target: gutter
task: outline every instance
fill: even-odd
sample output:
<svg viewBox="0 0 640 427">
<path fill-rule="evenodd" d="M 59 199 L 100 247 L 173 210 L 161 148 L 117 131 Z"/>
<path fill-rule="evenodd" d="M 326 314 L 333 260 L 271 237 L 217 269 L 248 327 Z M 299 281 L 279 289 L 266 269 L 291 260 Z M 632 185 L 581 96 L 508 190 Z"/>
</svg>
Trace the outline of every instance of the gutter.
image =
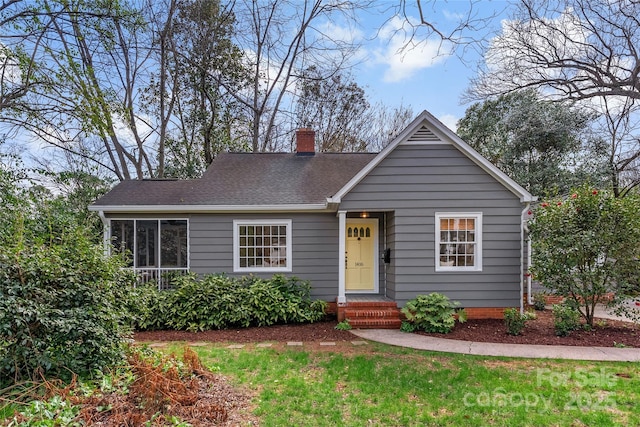
<svg viewBox="0 0 640 427">
<path fill-rule="evenodd" d="M 324 203 L 316 204 L 293 204 L 271 205 L 91 205 L 87 208 L 92 211 L 102 212 L 103 216 L 105 211 L 112 213 L 116 213 L 120 212 L 127 213 L 206 213 L 233 212 L 318 212 L 334 212 L 335 205 L 328 205 Z"/>
</svg>

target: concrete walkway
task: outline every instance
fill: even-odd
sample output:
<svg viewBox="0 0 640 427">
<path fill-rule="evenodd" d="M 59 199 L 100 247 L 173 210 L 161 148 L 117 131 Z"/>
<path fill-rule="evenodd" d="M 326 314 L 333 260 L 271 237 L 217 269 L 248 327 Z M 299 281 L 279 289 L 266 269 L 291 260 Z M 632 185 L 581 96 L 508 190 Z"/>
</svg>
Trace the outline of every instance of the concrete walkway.
<svg viewBox="0 0 640 427">
<path fill-rule="evenodd" d="M 634 348 L 594 347 L 560 346 L 492 343 L 475 342 L 447 339 L 402 332 L 398 330 L 372 329 L 366 330 L 362 329 L 349 331 L 361 338 L 386 344 L 423 350 L 473 355 L 536 358 L 605 361 L 623 361 L 627 362 L 640 361 L 640 349 Z"/>
<path fill-rule="evenodd" d="M 361 338 L 386 344 L 424 350 L 474 355 L 535 358 L 604 361 L 620 361 L 627 362 L 640 361 L 640 349 L 636 348 L 562 346 L 515 344 L 473 342 L 447 339 L 402 332 L 397 330 L 373 329 L 351 330 L 351 332 Z M 596 317 L 620 320 L 628 320 L 607 312 L 603 307 L 599 307 L 596 312 Z"/>
</svg>

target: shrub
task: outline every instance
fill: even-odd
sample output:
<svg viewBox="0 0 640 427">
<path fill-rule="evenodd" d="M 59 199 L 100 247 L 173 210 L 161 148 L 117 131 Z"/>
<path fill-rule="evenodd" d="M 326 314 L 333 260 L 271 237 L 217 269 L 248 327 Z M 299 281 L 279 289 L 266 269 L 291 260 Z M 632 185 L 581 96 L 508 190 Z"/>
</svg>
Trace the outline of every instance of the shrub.
<svg viewBox="0 0 640 427">
<path fill-rule="evenodd" d="M 455 319 L 454 314 L 459 303 L 450 301 L 448 297 L 439 293 L 432 293 L 428 295 L 418 295 L 415 299 L 408 301 L 401 311 L 406 317 L 408 322 L 414 325 L 415 329 L 431 333 L 449 333 L 455 324 Z"/>
<path fill-rule="evenodd" d="M 348 320 L 343 320 L 336 325 L 335 328 L 337 330 L 347 331 L 352 329 L 351 325 L 349 324 Z"/>
<path fill-rule="evenodd" d="M 0 369 L 0 382 L 39 380 L 41 374 L 68 380 L 73 372 L 83 377 L 123 359 L 121 344 L 129 329 L 126 324 L 126 311 L 121 308 L 123 291 L 131 285 L 133 277 L 123 270 L 118 258 L 105 258 L 102 245 L 93 243 L 80 228 L 70 228 L 62 235 L 52 236 L 47 240 L 19 235 L 13 244 L 0 245 Z"/>
<path fill-rule="evenodd" d="M 546 294 L 542 292 L 538 292 L 538 293 L 533 294 L 533 305 L 535 310 L 540 311 L 544 311 L 546 306 Z"/>
<path fill-rule="evenodd" d="M 131 293 L 133 300 L 130 304 L 133 308 L 134 325 L 138 330 L 159 329 L 163 328 L 195 331 L 235 327 L 266 326 L 278 323 L 293 323 L 314 322 L 322 319 L 325 315 L 326 303 L 322 301 L 311 301 L 309 283 L 293 277 L 288 278 L 282 275 L 275 275 L 269 281 L 253 276 L 238 278 L 231 278 L 224 275 L 207 275 L 201 278 L 194 274 L 177 277 L 173 283 L 173 290 L 160 291 L 150 286 L 140 287 Z"/>
<path fill-rule="evenodd" d="M 509 308 L 504 310 L 504 319 L 506 328 L 509 335 L 513 335 L 515 336 L 520 335 L 525 326 L 527 321 L 536 318 L 535 313 L 521 313 L 519 309 L 513 308 Z"/>
<path fill-rule="evenodd" d="M 129 315 L 129 320 L 131 328 L 138 331 L 149 330 L 159 330 L 168 329 L 168 307 L 169 301 L 172 295 L 172 291 L 164 291 L 158 290 L 157 285 L 149 282 L 148 284 L 138 285 L 129 289 L 126 298 L 122 303 Z"/>
<path fill-rule="evenodd" d="M 410 333 L 412 333 L 416 331 L 416 327 L 411 323 L 407 321 L 402 321 L 400 329 L 401 332 Z"/>
<path fill-rule="evenodd" d="M 565 303 L 553 305 L 554 326 L 555 334 L 558 336 L 568 336 L 572 331 L 577 330 L 580 326 L 580 313 L 570 304 Z"/>
</svg>

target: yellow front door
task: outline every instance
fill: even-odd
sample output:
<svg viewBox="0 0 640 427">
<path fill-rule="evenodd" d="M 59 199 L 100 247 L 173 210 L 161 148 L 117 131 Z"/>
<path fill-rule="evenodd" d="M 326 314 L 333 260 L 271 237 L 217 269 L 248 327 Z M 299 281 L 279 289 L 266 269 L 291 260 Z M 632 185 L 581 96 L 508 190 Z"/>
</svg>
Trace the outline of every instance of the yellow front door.
<svg viewBox="0 0 640 427">
<path fill-rule="evenodd" d="M 377 219 L 348 219 L 346 225 L 346 280 L 345 287 L 346 291 L 357 292 L 375 292 L 376 258 L 376 251 Z"/>
</svg>

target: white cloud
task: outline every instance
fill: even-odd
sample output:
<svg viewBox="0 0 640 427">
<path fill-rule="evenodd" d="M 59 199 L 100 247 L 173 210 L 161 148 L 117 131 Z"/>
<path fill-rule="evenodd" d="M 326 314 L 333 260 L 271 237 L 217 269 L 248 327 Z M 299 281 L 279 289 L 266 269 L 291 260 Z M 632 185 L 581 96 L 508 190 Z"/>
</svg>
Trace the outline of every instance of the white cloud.
<svg viewBox="0 0 640 427">
<path fill-rule="evenodd" d="M 442 11 L 443 16 L 449 21 L 453 22 L 457 24 L 458 23 L 463 22 L 467 17 L 465 14 L 457 12 L 452 12 L 448 10 L 444 9 Z"/>
<path fill-rule="evenodd" d="M 22 79 L 22 73 L 19 66 L 18 61 L 15 57 L 14 52 L 10 49 L 0 42 L 0 84 L 2 87 L 20 84 Z"/>
<path fill-rule="evenodd" d="M 493 39 L 485 56 L 486 71 L 481 77 L 483 84 L 490 87 L 506 85 L 513 88 L 526 86 L 532 82 L 562 78 L 566 70 L 556 67 L 548 67 L 545 63 L 552 63 L 567 58 L 588 58 L 591 47 L 588 41 L 590 34 L 577 16 L 570 9 L 563 12 L 555 18 L 544 18 L 538 21 L 503 20 L 501 34 Z M 546 95 L 552 97 L 558 95 L 555 90 L 547 91 Z"/>
<path fill-rule="evenodd" d="M 438 117 L 438 121 L 439 120 L 444 124 L 451 130 L 455 132 L 456 132 L 457 128 L 457 123 L 459 119 L 459 118 L 451 114 L 443 114 Z"/>
<path fill-rule="evenodd" d="M 397 82 L 408 79 L 420 71 L 427 68 L 432 67 L 444 61 L 449 56 L 442 53 L 448 51 L 447 47 L 442 44 L 440 40 L 420 39 L 420 35 L 407 32 L 404 27 L 407 23 L 397 15 L 389 21 L 380 31 L 379 38 L 385 45 L 384 49 L 374 52 L 377 62 L 383 64 L 387 67 L 383 77 L 385 82 Z"/>
<path fill-rule="evenodd" d="M 326 21 L 318 27 L 319 31 L 326 37 L 332 40 L 348 43 L 356 43 L 362 40 L 364 36 L 361 30 L 348 25 L 346 26 L 341 26 L 334 22 Z"/>
</svg>

